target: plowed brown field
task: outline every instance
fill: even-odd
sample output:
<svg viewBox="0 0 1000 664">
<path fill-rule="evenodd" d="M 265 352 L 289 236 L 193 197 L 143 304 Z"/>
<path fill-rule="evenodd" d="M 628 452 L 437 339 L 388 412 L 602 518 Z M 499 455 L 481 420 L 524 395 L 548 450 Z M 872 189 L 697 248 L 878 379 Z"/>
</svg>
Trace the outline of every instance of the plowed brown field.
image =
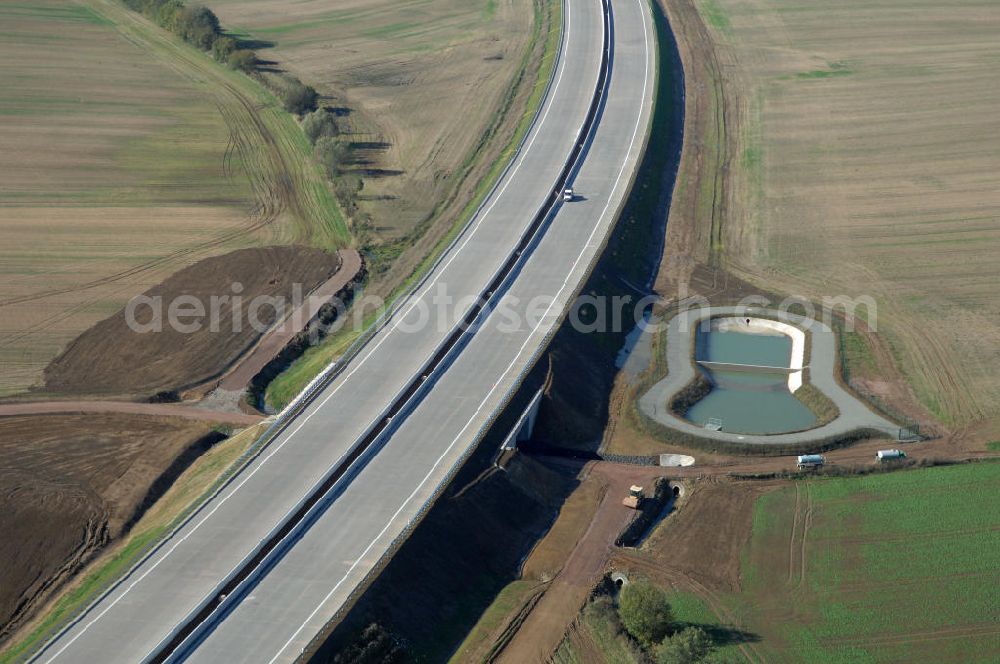
<svg viewBox="0 0 1000 664">
<path fill-rule="evenodd" d="M 172 418 L 113 414 L 20 416 L 0 418 L 0 566 L 4 569 L 0 593 L 0 637 L 4 636 L 101 549 L 123 533 L 155 499 L 154 484 L 183 453 L 212 432 L 210 424 Z M 183 468 L 174 467 L 174 475 Z"/>
</svg>

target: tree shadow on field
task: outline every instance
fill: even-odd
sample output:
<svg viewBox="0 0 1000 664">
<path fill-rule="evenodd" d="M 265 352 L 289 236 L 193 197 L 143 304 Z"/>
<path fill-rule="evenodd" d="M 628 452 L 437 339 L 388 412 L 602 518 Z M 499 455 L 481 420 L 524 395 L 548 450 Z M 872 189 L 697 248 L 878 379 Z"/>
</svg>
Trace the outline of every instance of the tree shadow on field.
<svg viewBox="0 0 1000 664">
<path fill-rule="evenodd" d="M 375 168 L 362 168 L 351 171 L 365 177 L 371 179 L 401 176 L 407 172 L 403 170 Z"/>
<path fill-rule="evenodd" d="M 256 69 L 259 72 L 263 72 L 275 74 L 284 74 L 288 71 L 281 67 L 277 61 L 261 59 L 258 59 Z"/>
<path fill-rule="evenodd" d="M 226 35 L 236 39 L 238 48 L 259 51 L 263 49 L 268 49 L 273 48 L 277 45 L 274 41 L 248 37 L 241 37 L 233 35 Z"/>
<path fill-rule="evenodd" d="M 741 643 L 755 643 L 761 640 L 760 635 L 753 632 L 738 629 L 733 627 L 716 624 L 689 622 L 680 622 L 675 625 L 675 630 L 678 631 L 690 627 L 698 628 L 704 631 L 712 641 L 715 646 L 720 647 Z"/>
<path fill-rule="evenodd" d="M 329 106 L 324 106 L 324 110 L 336 117 L 345 117 L 349 116 L 353 112 L 350 108 L 345 107 Z M 390 144 L 386 143 L 384 144 L 387 146 Z"/>
<path fill-rule="evenodd" d="M 387 194 L 368 195 L 362 194 L 358 194 L 356 197 L 357 200 L 362 201 L 374 202 L 383 201 L 391 201 L 398 200 L 399 196 Z"/>
<path fill-rule="evenodd" d="M 367 177 L 383 177 L 402 174 L 402 171 L 391 171 L 375 167 L 392 145 L 386 141 L 351 141 L 347 143 L 349 156 L 345 163 L 359 168 L 353 171 Z"/>
</svg>

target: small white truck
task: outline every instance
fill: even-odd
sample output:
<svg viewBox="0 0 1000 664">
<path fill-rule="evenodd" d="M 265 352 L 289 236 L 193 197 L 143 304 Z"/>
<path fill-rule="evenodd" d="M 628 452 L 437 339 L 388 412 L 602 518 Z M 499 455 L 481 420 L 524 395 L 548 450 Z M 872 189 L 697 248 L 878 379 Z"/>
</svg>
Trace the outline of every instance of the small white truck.
<svg viewBox="0 0 1000 664">
<path fill-rule="evenodd" d="M 574 200 L 575 196 L 574 192 L 572 188 L 566 188 L 563 190 L 562 197 L 564 202 L 570 202 Z"/>
<path fill-rule="evenodd" d="M 882 462 L 901 459 L 905 459 L 906 457 L 905 453 L 901 450 L 897 449 L 890 449 L 877 451 L 876 457 L 877 461 Z"/>
<path fill-rule="evenodd" d="M 797 466 L 800 470 L 805 469 L 818 468 L 823 466 L 825 462 L 825 458 L 821 455 L 817 454 L 809 454 L 805 455 L 799 455 L 797 458 Z"/>
</svg>

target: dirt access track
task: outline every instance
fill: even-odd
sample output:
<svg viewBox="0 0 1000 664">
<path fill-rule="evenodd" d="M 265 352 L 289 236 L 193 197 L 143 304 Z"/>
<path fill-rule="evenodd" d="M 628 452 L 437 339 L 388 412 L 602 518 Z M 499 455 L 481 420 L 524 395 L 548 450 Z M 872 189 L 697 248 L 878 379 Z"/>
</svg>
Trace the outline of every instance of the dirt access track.
<svg viewBox="0 0 1000 664">
<path fill-rule="evenodd" d="M 123 327 L 124 315 L 120 312 L 90 332 L 60 358 L 70 365 L 79 364 L 79 371 L 73 372 L 83 380 L 108 370 L 108 362 L 100 362 L 95 370 L 89 362 L 89 357 L 116 358 L 119 363 L 129 359 L 129 353 L 138 354 L 134 369 L 122 367 L 122 375 L 114 374 L 109 377 L 111 381 L 122 379 L 117 389 L 122 389 L 153 363 L 164 366 L 174 364 L 181 369 L 193 362 L 200 368 L 211 370 L 225 358 L 213 357 L 214 361 L 201 359 L 200 352 L 209 353 L 212 346 L 232 343 L 233 334 L 225 334 L 225 330 L 185 336 L 159 333 L 139 334 Z M 338 251 L 339 269 L 315 289 L 285 319 L 276 322 L 266 334 L 249 336 L 259 340 L 248 353 L 233 362 L 232 367 L 223 378 L 201 386 L 200 391 L 217 387 L 238 394 L 244 390 L 252 378 L 316 317 L 322 307 L 356 279 L 362 268 L 362 259 L 356 250 L 348 249 Z M 200 405 L 122 401 L 72 400 L 0 403 L 0 416 L 66 413 L 124 413 L 168 416 L 246 426 L 259 422 L 262 416 L 226 410 L 216 410 L 211 402 Z M 240 266 L 253 268 L 251 276 L 271 287 L 281 289 L 288 284 L 279 282 L 280 264 L 273 265 L 274 271 L 266 269 L 267 259 L 280 259 L 287 254 L 293 264 L 290 272 L 295 273 L 303 250 L 296 248 L 273 248 L 273 250 L 245 250 L 231 255 L 210 259 L 179 274 L 146 294 L 169 298 L 198 291 L 199 300 L 209 297 L 208 292 L 219 292 L 214 273 L 224 273 L 238 281 Z M 235 278 L 229 259 L 240 256 Z M 323 269 L 325 252 L 317 252 L 319 260 L 317 267 Z M 111 353 L 111 346 L 118 347 L 125 346 L 121 356 Z M 222 317 L 228 319 L 231 312 L 228 308 Z M 259 260 L 265 263 L 265 269 L 260 269 Z M 247 324 L 242 329 L 253 332 Z M 180 374 L 176 380 L 188 378 Z M 67 369 L 57 366 L 56 371 Z"/>
<path fill-rule="evenodd" d="M 180 418 L 186 420 L 215 422 L 240 426 L 248 426 L 261 421 L 264 416 L 244 413 L 216 411 L 198 407 L 179 404 L 160 404 L 136 402 L 106 401 L 49 401 L 45 402 L 16 403 L 0 404 L 0 418 L 33 415 L 82 414 L 103 414 L 118 413 L 130 415 L 144 415 Z"/>
<path fill-rule="evenodd" d="M 637 513 L 620 502 L 628 494 L 630 485 L 641 484 L 650 491 L 656 479 L 667 474 L 667 468 L 616 465 L 605 462 L 590 463 L 585 470 L 585 483 L 600 483 L 604 488 L 604 494 L 589 525 L 568 556 L 561 568 L 532 608 L 510 641 L 494 660 L 506 664 L 520 664 L 524 662 L 546 661 L 558 647 L 568 629 L 604 573 L 607 563 L 615 549 L 615 540 Z M 551 463 L 574 463 L 550 458 Z"/>
<path fill-rule="evenodd" d="M 338 251 L 340 266 L 335 275 L 320 285 L 306 297 L 305 301 L 284 320 L 269 331 L 245 358 L 241 359 L 219 382 L 219 388 L 229 391 L 243 391 L 253 378 L 291 342 L 294 337 L 305 329 L 317 316 L 322 308 L 357 278 L 363 267 L 361 256 L 356 250 L 348 249 Z"/>
</svg>

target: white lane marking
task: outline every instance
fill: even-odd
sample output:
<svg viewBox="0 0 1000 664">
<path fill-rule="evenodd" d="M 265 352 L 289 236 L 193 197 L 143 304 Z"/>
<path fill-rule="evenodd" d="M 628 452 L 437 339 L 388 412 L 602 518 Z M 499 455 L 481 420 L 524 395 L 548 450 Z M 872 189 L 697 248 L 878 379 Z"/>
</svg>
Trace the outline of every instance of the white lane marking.
<svg viewBox="0 0 1000 664">
<path fill-rule="evenodd" d="M 50 664 L 87 631 L 176 550 L 189 537 L 193 534 L 231 497 L 244 485 L 278 452 L 282 449 L 309 420 L 318 411 L 342 388 L 347 381 L 382 344 L 439 280 L 446 269 L 473 237 L 504 193 L 525 160 L 548 117 L 553 100 L 562 80 L 568 58 L 565 51 L 561 56 L 560 67 L 544 112 L 535 127 L 532 137 L 521 152 L 518 161 L 492 202 L 476 220 L 466 238 L 454 249 L 452 254 L 438 269 L 439 277 L 428 281 L 420 295 L 412 300 L 406 309 L 382 335 L 382 339 L 369 350 L 353 369 L 346 373 L 335 388 L 320 403 L 310 405 L 311 410 L 293 430 L 277 445 L 237 484 L 224 496 L 219 499 L 216 504 L 189 532 L 179 539 L 154 563 L 123 590 L 111 603 L 88 622 L 64 645 L 47 660 L 45 664 Z M 570 10 L 567 2 L 566 21 L 566 30 L 563 43 L 568 45 L 570 32 Z M 295 510 L 294 506 L 282 520 Z M 162 639 L 153 651 L 162 644 Z M 236 565 L 229 574 L 240 566 Z"/>
<path fill-rule="evenodd" d="M 267 664 L 274 664 L 298 636 L 301 632 L 352 573 L 416 495 L 435 472 L 446 457 L 472 424 L 473 420 L 479 415 L 498 387 L 510 374 L 522 353 L 549 315 L 553 307 L 570 284 L 570 277 L 579 264 L 598 231 L 600 224 L 595 224 L 583 248 L 577 256 L 560 289 L 522 345 L 515 356 L 502 375 L 495 383 L 462 429 L 436 461 L 430 470 L 389 520 L 385 526 L 367 546 L 343 576 Z M 648 32 L 641 0 L 637 0 L 643 17 L 643 29 L 645 52 L 643 99 L 648 93 L 649 65 L 649 51 Z M 627 153 L 631 153 L 637 139 L 643 113 L 639 112 Z M 624 174 L 628 161 L 627 156 L 621 167 L 611 190 L 612 194 L 618 187 Z M 614 196 L 610 196 L 598 220 L 603 219 L 606 215 Z"/>
</svg>

